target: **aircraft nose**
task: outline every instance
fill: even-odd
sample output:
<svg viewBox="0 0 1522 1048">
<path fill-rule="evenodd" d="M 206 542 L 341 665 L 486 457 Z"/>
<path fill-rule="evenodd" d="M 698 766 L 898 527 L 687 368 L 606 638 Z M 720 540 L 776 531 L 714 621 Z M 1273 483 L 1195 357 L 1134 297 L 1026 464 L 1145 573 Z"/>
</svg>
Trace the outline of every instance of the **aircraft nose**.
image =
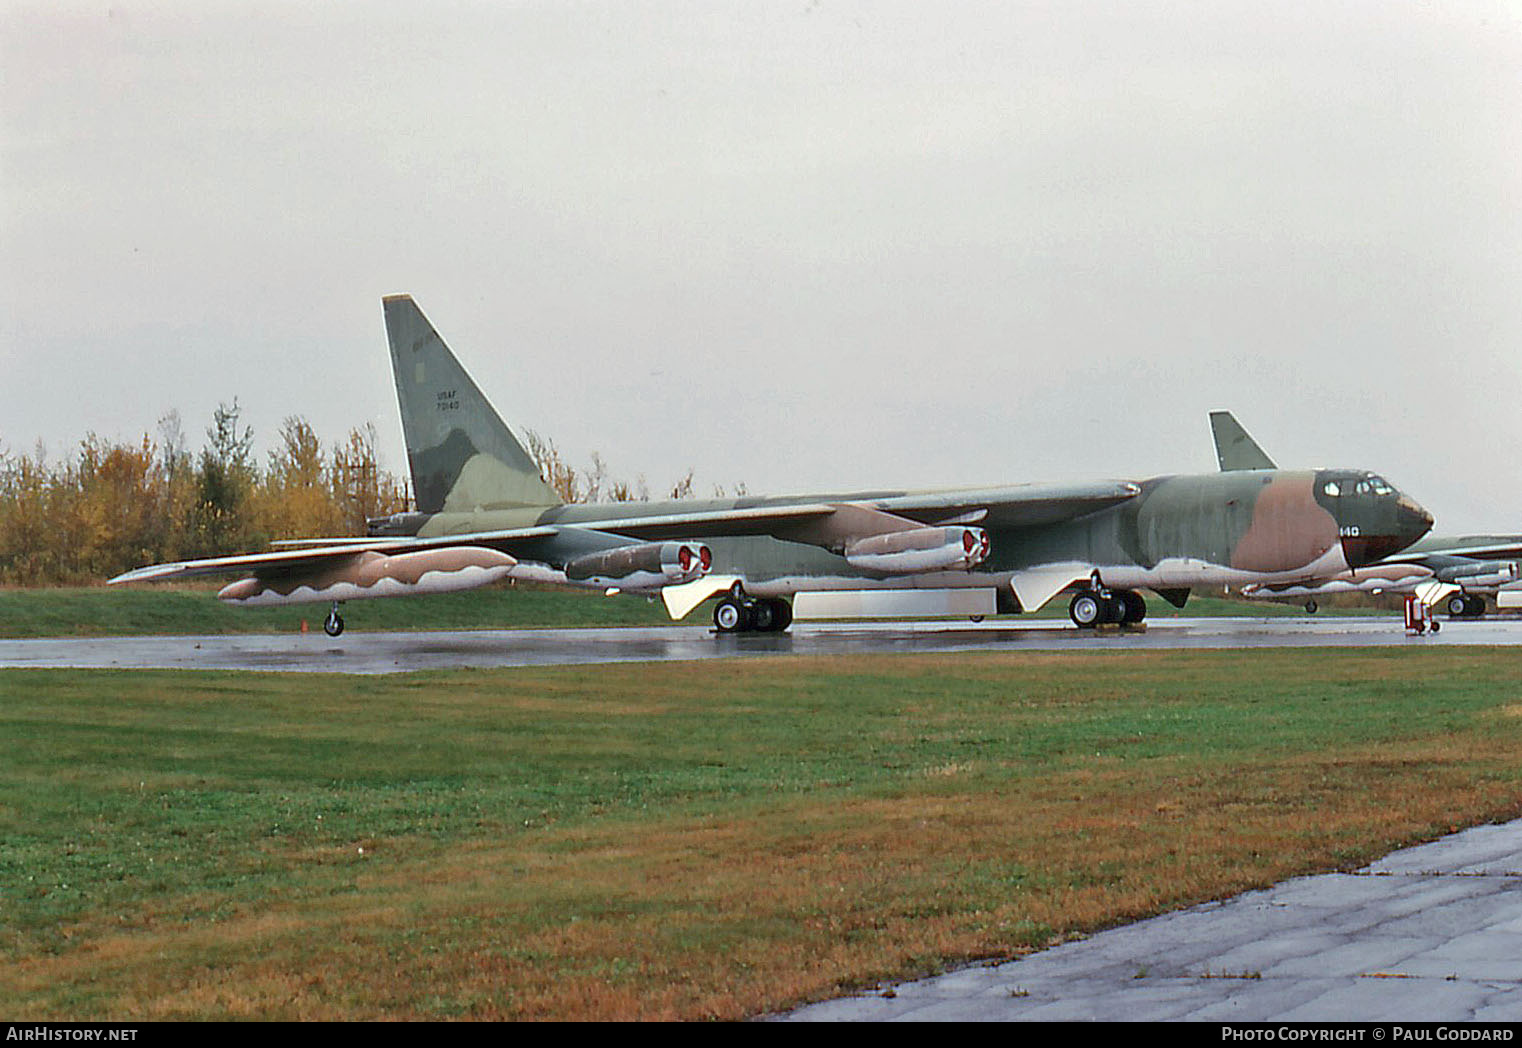
<svg viewBox="0 0 1522 1048">
<path fill-rule="evenodd" d="M 1414 500 L 1402 493 L 1397 500 L 1397 514 L 1396 531 L 1401 543 L 1399 548 L 1403 549 L 1418 540 L 1430 530 L 1434 522 L 1432 515 Z"/>
<path fill-rule="evenodd" d="M 1427 511 L 1408 496 L 1401 494 L 1395 501 L 1393 520 L 1386 501 L 1385 508 L 1374 515 L 1378 523 L 1371 522 L 1344 531 L 1342 544 L 1347 565 L 1355 570 L 1375 563 L 1385 557 L 1405 549 L 1430 530 L 1434 520 Z"/>
</svg>

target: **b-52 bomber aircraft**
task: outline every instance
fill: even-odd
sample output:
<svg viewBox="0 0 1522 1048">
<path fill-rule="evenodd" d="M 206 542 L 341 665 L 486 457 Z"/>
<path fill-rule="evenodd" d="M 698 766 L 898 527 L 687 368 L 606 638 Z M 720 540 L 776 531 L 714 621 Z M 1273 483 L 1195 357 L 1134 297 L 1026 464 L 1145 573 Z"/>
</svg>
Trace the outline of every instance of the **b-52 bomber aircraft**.
<svg viewBox="0 0 1522 1048">
<path fill-rule="evenodd" d="M 1265 470 L 1145 479 L 938 490 L 565 505 L 409 295 L 394 295 L 382 302 L 417 510 L 371 521 L 365 538 L 303 540 L 266 552 L 152 566 L 126 573 L 112 582 L 170 579 L 229 572 L 249 573 L 220 592 L 222 599 L 245 604 L 331 602 L 326 631 L 342 632 L 339 601 L 466 589 L 507 577 L 662 597 L 673 620 L 717 596 L 712 622 L 720 633 L 785 630 L 792 621 L 794 599 L 814 598 L 899 614 L 1029 612 L 1067 592 L 1071 620 L 1080 627 L 1141 622 L 1146 612 L 1143 587 L 1182 608 L 1193 588 L 1293 582 L 1362 567 L 1408 546 L 1431 527 L 1431 518 L 1416 502 L 1363 470 Z"/>
<path fill-rule="evenodd" d="M 1519 560 L 1522 556 L 1522 535 L 1428 536 L 1403 549 L 1364 566 L 1353 566 L 1332 576 L 1275 583 L 1252 583 L 1241 588 L 1244 596 L 1256 599 L 1305 598 L 1305 610 L 1313 614 L 1318 608 L 1317 597 L 1350 592 L 1379 593 L 1414 593 L 1427 607 L 1443 603 L 1451 617 L 1474 618 L 1485 614 L 1487 596 L 1494 598 L 1500 589 L 1514 590 L 1519 584 Z M 1213 412 L 1211 419 L 1219 463 L 1222 471 L 1275 469 L 1274 463 L 1227 412 Z M 1361 484 L 1376 495 L 1383 481 L 1370 476 L 1354 483 L 1355 496 Z M 1334 478 L 1327 485 L 1339 484 Z"/>
</svg>

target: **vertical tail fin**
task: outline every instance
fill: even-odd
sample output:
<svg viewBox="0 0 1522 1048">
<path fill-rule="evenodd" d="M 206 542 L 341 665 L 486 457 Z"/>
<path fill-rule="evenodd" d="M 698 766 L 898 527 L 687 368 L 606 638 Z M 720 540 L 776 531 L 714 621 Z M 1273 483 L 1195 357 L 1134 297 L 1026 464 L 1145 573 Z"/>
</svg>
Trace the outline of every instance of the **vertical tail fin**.
<svg viewBox="0 0 1522 1048">
<path fill-rule="evenodd" d="M 1225 471 L 1276 469 L 1276 465 L 1247 433 L 1230 412 L 1216 411 L 1209 413 L 1220 470 Z"/>
<path fill-rule="evenodd" d="M 384 297 L 383 309 L 406 446 L 418 511 L 428 513 L 508 506 L 551 506 L 560 501 L 543 481 L 535 464 L 408 294 Z"/>
</svg>

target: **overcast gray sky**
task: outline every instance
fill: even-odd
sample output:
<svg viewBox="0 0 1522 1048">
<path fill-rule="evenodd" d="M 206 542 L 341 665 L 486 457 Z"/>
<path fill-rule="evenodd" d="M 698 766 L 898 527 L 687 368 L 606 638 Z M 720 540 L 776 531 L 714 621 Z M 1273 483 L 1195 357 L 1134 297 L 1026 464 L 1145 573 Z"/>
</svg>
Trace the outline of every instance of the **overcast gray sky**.
<svg viewBox="0 0 1522 1048">
<path fill-rule="evenodd" d="M 700 492 L 743 481 L 753 493 L 1152 475 L 1213 469 L 1206 412 L 1229 407 L 1280 464 L 1378 468 L 1435 512 L 1439 531 L 1522 531 L 1522 4 L 1497 2 L 1138 3 L 646 2 L 354 3 L 0 2 L 0 446 L 65 455 L 85 433 L 134 438 L 175 408 L 196 447 L 217 403 L 237 397 L 265 449 L 286 415 L 303 414 L 330 443 L 373 420 L 387 467 L 405 470 L 380 308 L 382 294 L 410 291 L 511 425 L 551 436 L 574 463 L 600 452 L 614 474 L 665 486 L 695 468 Z"/>
</svg>

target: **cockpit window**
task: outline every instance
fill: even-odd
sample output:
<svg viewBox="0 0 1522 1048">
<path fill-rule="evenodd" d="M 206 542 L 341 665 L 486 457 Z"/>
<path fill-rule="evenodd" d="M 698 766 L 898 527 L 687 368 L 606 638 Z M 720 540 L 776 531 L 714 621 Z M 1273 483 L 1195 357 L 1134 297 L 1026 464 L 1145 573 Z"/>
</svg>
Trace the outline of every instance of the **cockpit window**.
<svg viewBox="0 0 1522 1048">
<path fill-rule="evenodd" d="M 1329 496 L 1336 497 L 1341 494 L 1341 489 L 1339 483 L 1335 480 L 1327 482 L 1324 486 L 1324 492 Z"/>
</svg>

